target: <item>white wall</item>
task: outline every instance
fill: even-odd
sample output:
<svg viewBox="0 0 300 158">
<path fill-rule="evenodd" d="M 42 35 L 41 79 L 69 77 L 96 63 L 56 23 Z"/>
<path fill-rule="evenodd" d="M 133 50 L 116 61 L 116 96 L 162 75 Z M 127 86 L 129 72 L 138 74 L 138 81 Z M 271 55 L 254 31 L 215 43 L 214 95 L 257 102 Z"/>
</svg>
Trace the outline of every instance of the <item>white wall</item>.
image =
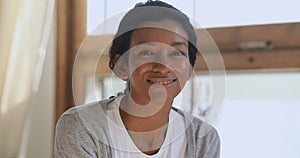
<svg viewBox="0 0 300 158">
<path fill-rule="evenodd" d="M 246 158 L 264 158 L 268 157 L 277 158 L 300 158 L 300 152 L 298 149 L 300 145 L 300 127 L 298 122 L 300 119 L 300 72 L 267 73 L 227 74 L 226 97 L 222 112 L 216 126 L 220 134 L 222 141 L 222 158 L 237 158 L 241 157 Z"/>
</svg>

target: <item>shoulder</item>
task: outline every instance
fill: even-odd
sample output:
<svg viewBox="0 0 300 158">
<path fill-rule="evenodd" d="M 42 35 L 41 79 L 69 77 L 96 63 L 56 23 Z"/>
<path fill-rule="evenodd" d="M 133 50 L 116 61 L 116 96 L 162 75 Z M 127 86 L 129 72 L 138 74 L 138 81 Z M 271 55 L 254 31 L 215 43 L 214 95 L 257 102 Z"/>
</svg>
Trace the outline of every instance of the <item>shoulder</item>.
<svg viewBox="0 0 300 158">
<path fill-rule="evenodd" d="M 97 131 L 106 127 L 106 112 L 107 106 L 111 99 L 105 99 L 107 100 L 103 100 L 95 102 L 77 106 L 69 109 L 65 112 L 62 115 L 59 119 L 56 126 L 56 130 L 70 131 L 83 130 L 90 131 L 88 132 L 95 133 Z"/>
<path fill-rule="evenodd" d="M 71 108 L 64 112 L 62 116 L 67 115 L 75 115 L 79 113 L 88 113 L 86 112 L 92 113 L 96 111 L 94 110 L 99 110 L 103 111 L 103 110 L 105 111 L 107 105 L 109 105 L 107 104 L 113 100 L 114 99 L 104 99 L 104 100 L 93 102 L 81 105 L 76 106 Z"/>
<path fill-rule="evenodd" d="M 62 114 L 58 121 L 60 121 L 66 119 L 70 119 L 72 118 L 78 121 L 78 119 L 87 118 L 91 118 L 95 116 L 99 117 L 103 116 L 106 112 L 107 108 L 107 105 L 113 100 L 111 99 L 106 99 L 104 100 L 98 101 L 85 104 L 76 106 L 69 109 Z"/>
</svg>

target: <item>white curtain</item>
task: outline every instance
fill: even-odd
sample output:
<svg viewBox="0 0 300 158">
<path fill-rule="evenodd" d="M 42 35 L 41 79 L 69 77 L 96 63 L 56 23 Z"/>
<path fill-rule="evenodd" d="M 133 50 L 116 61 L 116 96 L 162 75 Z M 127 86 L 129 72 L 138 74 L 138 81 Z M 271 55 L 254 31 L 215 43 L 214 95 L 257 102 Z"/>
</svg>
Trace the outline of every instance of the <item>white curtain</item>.
<svg viewBox="0 0 300 158">
<path fill-rule="evenodd" d="M 44 59 L 48 42 L 54 8 L 55 0 L 0 0 L 0 83 L 0 158 L 23 157 L 26 153 L 27 139 L 30 114 L 32 104 L 33 104 L 35 95 L 38 90 L 41 73 L 43 67 Z"/>
</svg>

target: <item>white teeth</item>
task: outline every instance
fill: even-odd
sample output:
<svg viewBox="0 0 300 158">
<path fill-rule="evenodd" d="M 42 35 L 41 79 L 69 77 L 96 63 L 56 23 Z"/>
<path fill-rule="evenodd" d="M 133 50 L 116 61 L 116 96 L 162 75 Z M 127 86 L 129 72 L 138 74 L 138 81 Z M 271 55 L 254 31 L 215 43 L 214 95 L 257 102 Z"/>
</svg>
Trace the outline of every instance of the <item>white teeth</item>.
<svg viewBox="0 0 300 158">
<path fill-rule="evenodd" d="M 168 84 L 173 82 L 175 81 L 170 81 L 158 82 L 152 81 L 152 83 L 157 84 L 159 84 L 163 85 Z"/>
</svg>

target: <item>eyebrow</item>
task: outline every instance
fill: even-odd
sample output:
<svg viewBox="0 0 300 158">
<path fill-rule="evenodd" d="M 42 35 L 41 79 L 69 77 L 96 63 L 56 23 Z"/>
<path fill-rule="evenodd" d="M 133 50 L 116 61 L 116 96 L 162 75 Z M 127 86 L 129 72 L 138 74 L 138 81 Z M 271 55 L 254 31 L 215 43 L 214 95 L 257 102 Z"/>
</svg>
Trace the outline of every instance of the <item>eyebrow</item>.
<svg viewBox="0 0 300 158">
<path fill-rule="evenodd" d="M 153 42 L 142 41 L 136 44 L 137 45 L 143 45 L 141 44 L 146 45 L 153 45 Z"/>
<path fill-rule="evenodd" d="M 172 42 L 170 46 L 174 46 L 173 47 L 182 45 L 186 46 L 188 45 L 184 42 L 173 42 L 173 44 Z M 147 45 L 153 45 L 154 43 L 155 42 L 150 42 L 142 41 L 136 44 L 137 45 L 142 45 L 140 44 Z"/>
<path fill-rule="evenodd" d="M 186 46 L 188 45 L 184 42 L 174 42 L 170 45 L 172 46 L 175 47 L 173 46 L 178 46 L 182 45 Z"/>
</svg>

